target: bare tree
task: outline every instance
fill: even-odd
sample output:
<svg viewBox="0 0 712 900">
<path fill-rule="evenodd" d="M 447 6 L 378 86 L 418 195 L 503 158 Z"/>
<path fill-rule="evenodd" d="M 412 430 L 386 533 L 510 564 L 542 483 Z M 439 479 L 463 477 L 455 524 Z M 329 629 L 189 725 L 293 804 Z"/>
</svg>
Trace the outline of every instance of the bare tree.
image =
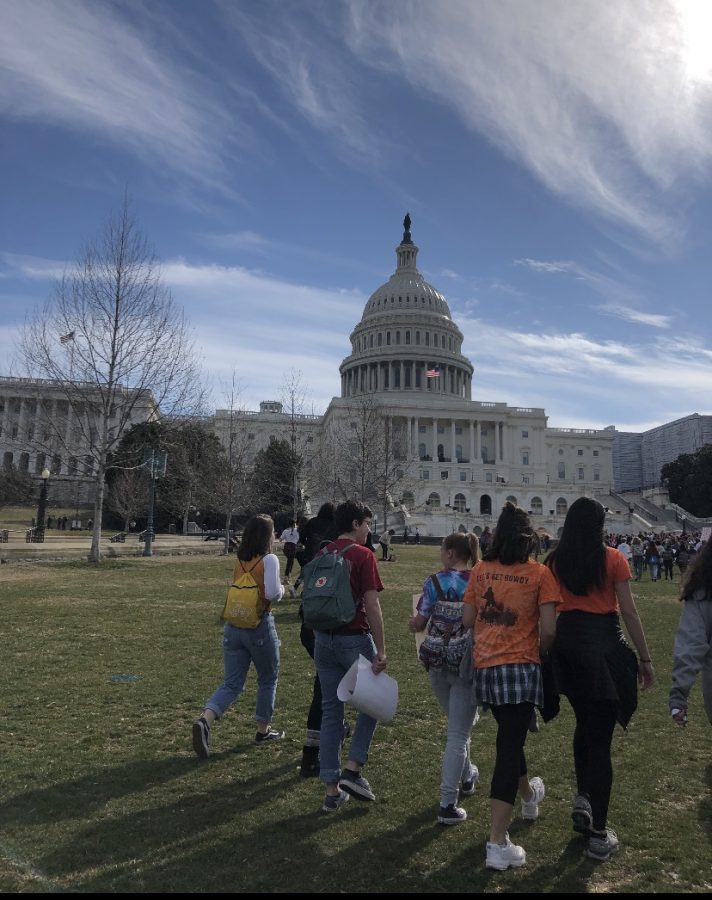
<svg viewBox="0 0 712 900">
<path fill-rule="evenodd" d="M 308 457 L 312 457 L 309 444 L 313 445 L 313 430 L 309 416 L 305 414 L 305 404 L 306 392 L 302 379 L 302 373 L 298 370 L 292 369 L 285 373 L 281 403 L 287 419 L 292 462 L 290 477 L 292 496 L 292 518 L 296 522 L 302 509 L 304 492 L 310 488 L 305 477 L 305 464 Z"/>
<path fill-rule="evenodd" d="M 44 309 L 25 325 L 20 341 L 20 353 L 28 375 L 53 380 L 67 404 L 67 420 L 47 416 L 46 446 L 70 449 L 70 436 L 85 449 L 85 472 L 92 472 L 95 485 L 94 526 L 89 560 L 98 564 L 101 557 L 101 528 L 108 454 L 115 448 L 124 430 L 134 422 L 166 415 L 195 413 L 201 401 L 200 383 L 192 344 L 182 312 L 176 306 L 162 280 L 160 268 L 125 201 L 117 214 L 111 217 L 96 239 L 88 243 L 56 286 Z"/>
<path fill-rule="evenodd" d="M 231 383 L 226 393 L 227 409 L 216 411 L 216 426 L 224 451 L 217 464 L 208 487 L 211 505 L 223 512 L 225 524 L 225 553 L 229 552 L 230 528 L 233 516 L 250 509 L 253 504 L 250 449 L 244 409 L 240 404 L 240 387 L 233 371 Z"/>
<path fill-rule="evenodd" d="M 141 468 L 125 469 L 118 472 L 110 488 L 108 501 L 110 506 L 124 521 L 123 531 L 129 531 L 129 522 L 135 518 L 145 505 L 145 499 L 147 491 L 145 469 Z"/>
<path fill-rule="evenodd" d="M 383 515 L 383 528 L 387 527 L 389 512 L 399 505 L 395 497 L 411 482 L 403 429 L 394 428 L 392 415 L 371 395 L 351 399 L 337 407 L 330 421 L 326 425 L 319 455 L 320 489 L 335 499 L 354 498 L 379 505 Z"/>
</svg>

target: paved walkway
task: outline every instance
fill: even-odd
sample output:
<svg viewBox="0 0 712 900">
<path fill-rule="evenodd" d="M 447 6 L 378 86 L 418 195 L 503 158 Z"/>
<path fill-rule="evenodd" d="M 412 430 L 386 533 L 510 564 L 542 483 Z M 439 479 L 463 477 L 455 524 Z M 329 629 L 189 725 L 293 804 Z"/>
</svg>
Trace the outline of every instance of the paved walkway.
<svg viewBox="0 0 712 900">
<path fill-rule="evenodd" d="M 59 531 L 54 533 L 51 529 L 46 531 L 44 543 L 25 543 L 25 530 L 10 532 L 8 543 L 0 543 L 0 559 L 8 561 L 37 559 L 74 558 L 78 559 L 87 557 L 91 546 L 91 534 L 87 531 L 77 533 Z M 152 543 L 153 555 L 162 555 L 198 553 L 220 554 L 223 550 L 223 541 L 205 541 L 201 535 L 192 536 L 159 534 Z M 102 553 L 103 557 L 126 556 L 139 556 L 143 554 L 144 542 L 138 540 L 137 534 L 129 534 L 124 543 L 110 543 L 109 535 L 102 539 Z"/>
</svg>

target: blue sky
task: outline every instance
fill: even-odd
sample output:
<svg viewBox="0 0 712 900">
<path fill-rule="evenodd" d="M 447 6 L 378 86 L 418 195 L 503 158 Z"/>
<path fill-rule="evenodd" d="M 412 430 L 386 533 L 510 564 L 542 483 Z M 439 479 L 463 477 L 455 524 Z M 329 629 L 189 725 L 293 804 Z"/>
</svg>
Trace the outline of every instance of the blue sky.
<svg viewBox="0 0 712 900">
<path fill-rule="evenodd" d="M 200 0 L 4 0 L 0 33 L 0 191 L 0 373 L 11 373 L 18 327 L 51 292 L 52 282 L 128 192 L 140 224 L 163 263 L 164 279 L 185 311 L 219 407 L 234 370 L 245 407 L 282 396 L 289 371 L 300 371 L 308 410 L 321 412 L 339 389 L 338 365 L 349 352 L 348 336 L 371 293 L 393 273 L 404 213 L 410 211 L 422 275 L 447 296 L 475 369 L 472 398 L 546 408 L 550 425 L 640 430 L 693 412 L 712 413 L 712 344 L 709 290 L 712 261 L 712 5 L 706 0 L 487 2 L 412 0 Z"/>
</svg>

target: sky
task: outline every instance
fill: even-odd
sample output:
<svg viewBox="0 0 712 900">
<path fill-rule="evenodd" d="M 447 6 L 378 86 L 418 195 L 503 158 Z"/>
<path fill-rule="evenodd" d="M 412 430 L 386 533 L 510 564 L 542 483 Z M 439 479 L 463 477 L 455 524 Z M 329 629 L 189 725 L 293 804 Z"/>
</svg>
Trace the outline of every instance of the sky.
<svg viewBox="0 0 712 900">
<path fill-rule="evenodd" d="M 392 275 L 405 212 L 409 212 L 422 276 L 446 296 L 474 369 L 472 399 L 546 408 L 549 426 L 640 431 L 694 412 L 712 413 L 712 318 L 708 312 L 712 262 L 712 6 L 708 0 L 544 0 L 540 4 L 512 0 L 289 0 L 3 0 L 0 21 L 0 374 L 22 374 L 14 352 L 20 327 L 52 296 L 53 285 L 128 194 L 137 221 L 162 263 L 163 278 L 187 319 L 215 406 L 223 407 L 234 374 L 246 409 L 284 396 L 295 375 L 302 386 L 305 412 L 321 413 L 340 391 L 339 364 L 350 352 L 349 337 L 370 295 Z"/>
</svg>

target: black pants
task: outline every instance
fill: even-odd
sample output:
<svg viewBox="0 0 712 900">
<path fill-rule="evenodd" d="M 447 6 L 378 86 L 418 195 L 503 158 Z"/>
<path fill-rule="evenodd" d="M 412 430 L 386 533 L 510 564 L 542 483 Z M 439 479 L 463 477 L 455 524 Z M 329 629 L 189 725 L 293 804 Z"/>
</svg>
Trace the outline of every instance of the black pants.
<svg viewBox="0 0 712 900">
<path fill-rule="evenodd" d="M 307 730 L 316 732 L 320 732 L 322 717 L 322 693 L 318 674 L 316 674 L 314 680 L 312 701 L 309 709 L 307 721 Z M 300 639 L 302 644 L 313 660 L 314 658 L 314 631 L 302 624 L 300 632 Z"/>
<path fill-rule="evenodd" d="M 612 737 L 617 718 L 617 706 L 613 703 L 602 701 L 591 702 L 581 697 L 570 698 L 576 719 L 573 746 L 578 793 L 589 797 L 593 815 L 593 828 L 600 831 L 606 827 L 609 802 L 613 779 L 611 756 Z"/>
<path fill-rule="evenodd" d="M 528 773 L 524 749 L 528 728 L 534 709 L 534 703 L 521 703 L 490 707 L 498 726 L 496 745 L 496 760 L 490 788 L 490 798 L 513 804 L 517 794 L 519 778 Z"/>
<path fill-rule="evenodd" d="M 673 580 L 673 560 L 663 560 L 662 563 L 666 580 Z"/>
<path fill-rule="evenodd" d="M 382 550 L 382 561 L 387 560 L 388 558 L 388 553 L 389 549 L 388 545 L 382 542 L 379 542 Z"/>
</svg>

